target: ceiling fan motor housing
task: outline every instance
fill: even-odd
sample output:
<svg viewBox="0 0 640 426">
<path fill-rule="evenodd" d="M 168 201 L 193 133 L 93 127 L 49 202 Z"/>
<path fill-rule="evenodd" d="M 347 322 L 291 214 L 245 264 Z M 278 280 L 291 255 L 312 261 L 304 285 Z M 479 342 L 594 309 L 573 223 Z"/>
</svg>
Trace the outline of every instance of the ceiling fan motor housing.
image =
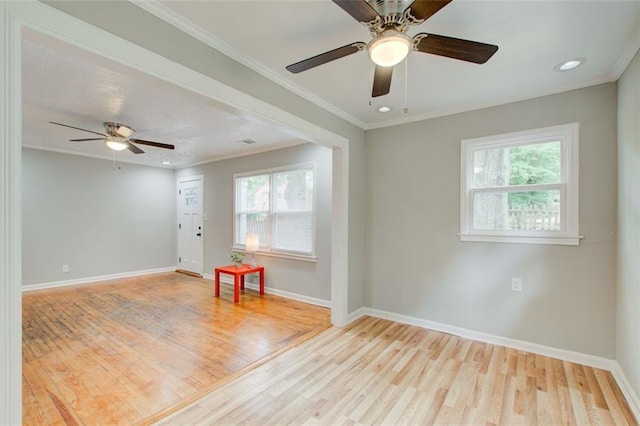
<svg viewBox="0 0 640 426">
<path fill-rule="evenodd" d="M 374 21 L 367 23 L 372 36 L 377 36 L 389 29 L 393 29 L 404 34 L 407 30 L 409 25 L 414 25 L 419 23 L 412 20 L 410 16 L 407 16 L 408 7 L 413 3 L 413 0 L 369 0 L 368 3 L 379 15 Z"/>
<path fill-rule="evenodd" d="M 132 135 L 136 131 L 129 126 L 124 124 L 113 122 L 105 122 L 103 123 L 106 133 L 111 136 L 127 138 Z"/>
</svg>

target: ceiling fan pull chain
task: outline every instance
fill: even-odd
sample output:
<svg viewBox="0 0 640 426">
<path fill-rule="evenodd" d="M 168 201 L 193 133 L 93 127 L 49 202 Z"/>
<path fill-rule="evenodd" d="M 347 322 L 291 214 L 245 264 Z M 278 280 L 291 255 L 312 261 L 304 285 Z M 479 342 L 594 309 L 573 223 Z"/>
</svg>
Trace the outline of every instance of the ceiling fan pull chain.
<svg viewBox="0 0 640 426">
<path fill-rule="evenodd" d="M 405 59 L 405 66 L 404 87 L 404 104 L 403 113 L 407 114 L 408 112 L 408 55 Z"/>
</svg>

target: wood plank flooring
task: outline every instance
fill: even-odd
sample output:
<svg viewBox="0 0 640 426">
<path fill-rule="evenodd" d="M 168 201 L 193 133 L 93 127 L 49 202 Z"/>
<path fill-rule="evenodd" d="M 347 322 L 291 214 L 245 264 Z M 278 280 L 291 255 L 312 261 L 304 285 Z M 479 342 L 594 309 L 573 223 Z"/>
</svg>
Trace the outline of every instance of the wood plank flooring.
<svg viewBox="0 0 640 426">
<path fill-rule="evenodd" d="M 234 305 L 232 286 L 221 285 L 221 298 L 214 298 L 212 281 L 175 273 L 166 273 L 92 284 L 29 292 L 23 294 L 23 420 L 25 425 L 86 424 L 133 424 L 186 400 L 203 394 L 249 366 L 330 326 L 330 310 L 323 308 L 248 290 L 241 297 L 240 303 Z"/>
<path fill-rule="evenodd" d="M 562 425 L 637 425 L 620 390 L 609 372 L 521 351 L 468 340 L 451 335 L 365 316 L 346 328 L 331 328 L 217 389 L 200 400 L 161 421 L 161 425 L 230 424 L 324 424 L 413 424 L 417 425 L 446 424 L 510 425 L 517 424 Z"/>
</svg>

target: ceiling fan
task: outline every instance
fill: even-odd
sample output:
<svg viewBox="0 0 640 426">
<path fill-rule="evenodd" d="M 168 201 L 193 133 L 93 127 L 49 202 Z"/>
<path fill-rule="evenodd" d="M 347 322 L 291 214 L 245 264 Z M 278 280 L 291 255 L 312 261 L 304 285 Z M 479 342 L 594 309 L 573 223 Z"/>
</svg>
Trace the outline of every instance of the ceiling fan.
<svg viewBox="0 0 640 426">
<path fill-rule="evenodd" d="M 145 152 L 134 144 L 138 144 L 167 149 L 175 149 L 174 145 L 149 141 L 140 139 L 134 139 L 130 136 L 136 131 L 128 126 L 123 124 L 112 122 L 103 122 L 105 133 L 96 132 L 57 122 L 49 122 L 53 124 L 92 133 L 103 137 L 96 138 L 71 139 L 70 142 L 78 142 L 103 140 L 109 148 L 115 151 L 119 151 L 127 149 L 135 154 L 141 154 Z"/>
<path fill-rule="evenodd" d="M 422 23 L 453 0 L 368 0 L 331 0 L 355 19 L 368 27 L 373 38 L 368 42 L 355 42 L 309 58 L 287 66 L 287 70 L 293 73 L 298 73 L 361 51 L 366 49 L 375 65 L 372 98 L 388 94 L 390 90 L 393 66 L 404 60 L 411 50 L 481 64 L 486 62 L 498 50 L 499 46 L 428 33 L 420 33 L 411 38 L 405 34 L 408 28 Z"/>
</svg>

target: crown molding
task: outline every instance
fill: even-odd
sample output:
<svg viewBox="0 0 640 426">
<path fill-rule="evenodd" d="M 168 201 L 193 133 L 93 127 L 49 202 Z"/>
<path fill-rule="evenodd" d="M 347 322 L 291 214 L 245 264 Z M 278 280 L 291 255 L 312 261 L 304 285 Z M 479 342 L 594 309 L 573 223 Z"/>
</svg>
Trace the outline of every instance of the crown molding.
<svg viewBox="0 0 640 426">
<path fill-rule="evenodd" d="M 544 91 L 533 91 L 526 94 L 479 104 L 473 104 L 421 114 L 394 119 L 378 123 L 370 123 L 367 130 L 371 130 L 405 124 L 467 112 L 519 102 L 556 94 L 567 92 L 606 83 L 609 83 L 618 80 L 613 74 L 609 74 L 600 78 L 583 83 L 556 89 Z"/>
<path fill-rule="evenodd" d="M 615 65 L 613 71 L 616 81 L 620 78 L 626 69 L 633 59 L 640 48 L 640 25 L 638 25 L 626 44 L 621 56 Z"/>
<path fill-rule="evenodd" d="M 157 2 L 148 0 L 128 0 L 133 4 L 211 47 L 275 83 L 298 95 L 317 106 L 350 123 L 364 130 L 370 128 L 367 124 L 314 94 L 293 83 L 259 62 L 248 56 L 228 43 L 199 26 L 177 14 L 165 6 Z"/>
<path fill-rule="evenodd" d="M 115 159 L 111 156 L 80 152 L 71 150 L 27 144 L 23 144 L 22 148 L 51 152 L 61 154 L 77 156 L 107 161 L 111 162 Z M 181 166 L 166 165 L 160 164 L 153 164 L 143 161 L 139 161 L 127 159 L 124 159 L 116 157 L 115 160 L 116 164 L 123 163 L 154 168 L 173 169 L 181 168 Z"/>
</svg>

